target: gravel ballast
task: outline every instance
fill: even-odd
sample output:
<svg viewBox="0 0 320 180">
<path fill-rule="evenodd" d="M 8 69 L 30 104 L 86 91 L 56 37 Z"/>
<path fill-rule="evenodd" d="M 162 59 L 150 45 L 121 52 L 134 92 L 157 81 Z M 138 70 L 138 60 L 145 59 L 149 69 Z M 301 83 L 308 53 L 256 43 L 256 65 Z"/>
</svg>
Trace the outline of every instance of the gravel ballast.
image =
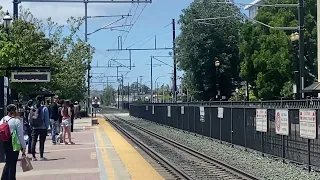
<svg viewBox="0 0 320 180">
<path fill-rule="evenodd" d="M 116 114 L 120 117 L 125 120 L 130 120 L 138 125 L 139 125 L 158 134 L 176 141 L 180 143 L 188 146 L 192 148 L 231 165 L 237 168 L 247 171 L 247 172 L 260 177 L 264 179 L 275 180 L 320 180 L 320 173 L 316 172 L 312 172 L 310 173 L 303 169 L 292 164 L 285 164 L 272 158 L 264 157 L 257 153 L 252 152 L 239 148 L 233 148 L 226 144 L 221 144 L 215 140 L 211 140 L 207 138 L 203 138 L 200 136 L 196 136 L 192 133 L 184 133 L 183 131 L 163 126 L 141 119 L 130 116 L 126 114 Z"/>
</svg>

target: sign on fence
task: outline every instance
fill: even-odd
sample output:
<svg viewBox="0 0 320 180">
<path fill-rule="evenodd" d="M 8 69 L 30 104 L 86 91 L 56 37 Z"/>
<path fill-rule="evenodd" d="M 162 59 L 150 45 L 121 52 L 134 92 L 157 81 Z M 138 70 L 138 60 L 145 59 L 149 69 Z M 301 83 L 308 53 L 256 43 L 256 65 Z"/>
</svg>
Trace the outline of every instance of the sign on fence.
<svg viewBox="0 0 320 180">
<path fill-rule="evenodd" d="M 154 106 L 152 106 L 152 114 L 154 114 Z"/>
<path fill-rule="evenodd" d="M 276 109 L 275 112 L 275 124 L 276 134 L 285 135 L 289 135 L 289 121 L 288 110 L 286 109 Z"/>
<path fill-rule="evenodd" d="M 201 122 L 205 122 L 205 111 L 203 106 L 201 106 L 199 107 L 200 111 L 200 120 Z"/>
<path fill-rule="evenodd" d="M 223 118 L 224 108 L 220 108 L 219 106 L 218 111 L 217 117 L 221 119 Z"/>
<path fill-rule="evenodd" d="M 256 109 L 256 131 L 265 132 L 267 132 L 267 109 Z"/>
<path fill-rule="evenodd" d="M 183 116 L 184 112 L 184 106 L 181 106 L 181 113 Z"/>
<path fill-rule="evenodd" d="M 299 117 L 300 133 L 300 137 L 311 139 L 316 139 L 316 110 L 300 109 L 299 112 Z"/>
<path fill-rule="evenodd" d="M 171 106 L 167 106 L 167 113 L 168 117 L 171 117 Z"/>
<path fill-rule="evenodd" d="M 148 111 L 148 104 L 146 107 L 146 111 Z"/>
</svg>

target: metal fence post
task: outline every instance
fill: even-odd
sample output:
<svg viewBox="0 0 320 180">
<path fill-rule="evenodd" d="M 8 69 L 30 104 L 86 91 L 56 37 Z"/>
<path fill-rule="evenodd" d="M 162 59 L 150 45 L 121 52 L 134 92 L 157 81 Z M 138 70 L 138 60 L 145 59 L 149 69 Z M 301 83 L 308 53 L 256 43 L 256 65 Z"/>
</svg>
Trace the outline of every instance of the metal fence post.
<svg viewBox="0 0 320 180">
<path fill-rule="evenodd" d="M 285 163 L 285 136 L 283 135 L 281 135 L 282 147 L 282 162 Z M 283 100 L 281 97 L 280 107 L 283 108 Z M 290 120 L 289 123 L 290 127 L 291 125 L 290 124 Z"/>
<path fill-rule="evenodd" d="M 210 127 L 209 132 L 210 130 L 210 136 L 208 137 L 212 138 L 212 121 L 211 112 L 212 108 L 210 106 L 209 108 L 209 119 Z"/>
<path fill-rule="evenodd" d="M 247 151 L 247 128 L 246 113 L 246 101 L 244 101 L 244 107 L 243 111 L 244 111 L 243 115 L 244 121 L 244 143 L 245 151 Z"/>
<path fill-rule="evenodd" d="M 188 126 L 188 130 L 187 130 L 190 134 L 190 115 L 189 110 L 187 114 Z M 189 106 L 190 107 L 188 103 L 188 108 L 189 109 L 190 109 Z"/>
<path fill-rule="evenodd" d="M 311 145 L 311 141 L 308 137 L 307 142 L 307 148 L 308 162 L 308 172 L 312 171 L 311 170 L 311 148 L 310 150 Z M 310 103 L 308 101 L 308 97 L 306 100 L 307 104 L 307 108 L 311 107 L 310 106 Z"/>
<path fill-rule="evenodd" d="M 231 147 L 234 147 L 233 142 L 233 104 L 231 100 L 231 124 L 230 122 L 231 126 L 231 140 L 230 138 L 231 142 Z"/>
<path fill-rule="evenodd" d="M 263 158 L 264 156 L 264 134 L 261 130 L 260 134 L 261 136 L 260 135 L 261 139 L 260 142 L 261 140 L 261 151 Z M 261 108 L 263 108 L 263 102 L 261 98 Z"/>
<path fill-rule="evenodd" d="M 222 143 L 222 121 L 220 117 L 219 120 L 219 128 L 220 128 L 219 132 L 220 134 L 219 133 L 220 143 Z M 221 106 L 221 98 L 220 100 L 220 108 Z"/>
<path fill-rule="evenodd" d="M 193 130 L 196 136 L 196 116 L 195 111 L 196 113 L 196 108 L 197 107 L 193 106 L 193 117 L 194 129 Z"/>
<path fill-rule="evenodd" d="M 184 117 L 185 111 L 184 113 L 185 107 L 184 105 L 183 108 L 183 115 L 182 112 L 182 105 L 180 108 L 181 119 L 182 123 L 182 131 L 185 132 L 184 129 Z"/>
</svg>

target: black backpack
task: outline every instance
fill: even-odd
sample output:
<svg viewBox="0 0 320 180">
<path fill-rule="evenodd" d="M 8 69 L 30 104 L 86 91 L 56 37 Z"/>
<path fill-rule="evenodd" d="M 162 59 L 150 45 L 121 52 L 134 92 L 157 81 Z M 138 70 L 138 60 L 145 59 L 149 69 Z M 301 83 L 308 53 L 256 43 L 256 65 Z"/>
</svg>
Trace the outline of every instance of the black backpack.
<svg viewBox="0 0 320 180">
<path fill-rule="evenodd" d="M 29 117 L 29 121 L 31 126 L 36 128 L 39 127 L 43 126 L 44 122 L 42 116 L 43 118 L 42 112 L 43 114 L 42 109 L 43 111 L 43 106 L 41 106 L 37 108 L 32 108 L 30 111 Z"/>
</svg>

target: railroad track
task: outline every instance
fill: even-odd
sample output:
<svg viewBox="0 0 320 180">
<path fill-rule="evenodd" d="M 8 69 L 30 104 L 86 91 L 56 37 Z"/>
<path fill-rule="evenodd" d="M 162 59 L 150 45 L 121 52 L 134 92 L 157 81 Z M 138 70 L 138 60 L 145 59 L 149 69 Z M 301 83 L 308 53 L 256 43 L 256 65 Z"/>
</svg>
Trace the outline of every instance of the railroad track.
<svg viewBox="0 0 320 180">
<path fill-rule="evenodd" d="M 112 114 L 111 118 L 107 118 L 112 125 L 136 143 L 143 144 L 143 149 L 148 152 L 149 156 L 155 156 L 166 166 L 170 167 L 173 172 L 177 175 L 177 179 L 184 179 L 189 180 L 194 179 L 198 180 L 203 179 L 216 180 L 227 180 L 231 179 L 236 180 L 260 180 L 260 179 L 243 171 L 231 166 L 211 157 L 196 151 L 188 147 L 170 139 L 164 137 L 122 118 Z M 155 150 L 162 151 L 159 153 Z M 171 157 L 167 156 L 171 154 Z M 141 142 L 144 141 L 145 143 Z"/>
<path fill-rule="evenodd" d="M 138 138 L 134 136 L 126 130 L 113 121 L 111 120 L 108 121 L 118 130 L 124 135 L 128 138 L 134 143 L 142 150 L 152 158 L 158 162 L 161 166 L 171 174 L 172 178 L 179 180 L 181 179 L 186 180 L 192 180 L 192 178 L 179 168 L 175 165 L 173 164 L 165 158 L 160 154 L 155 151 L 147 145 L 139 140 Z"/>
</svg>

